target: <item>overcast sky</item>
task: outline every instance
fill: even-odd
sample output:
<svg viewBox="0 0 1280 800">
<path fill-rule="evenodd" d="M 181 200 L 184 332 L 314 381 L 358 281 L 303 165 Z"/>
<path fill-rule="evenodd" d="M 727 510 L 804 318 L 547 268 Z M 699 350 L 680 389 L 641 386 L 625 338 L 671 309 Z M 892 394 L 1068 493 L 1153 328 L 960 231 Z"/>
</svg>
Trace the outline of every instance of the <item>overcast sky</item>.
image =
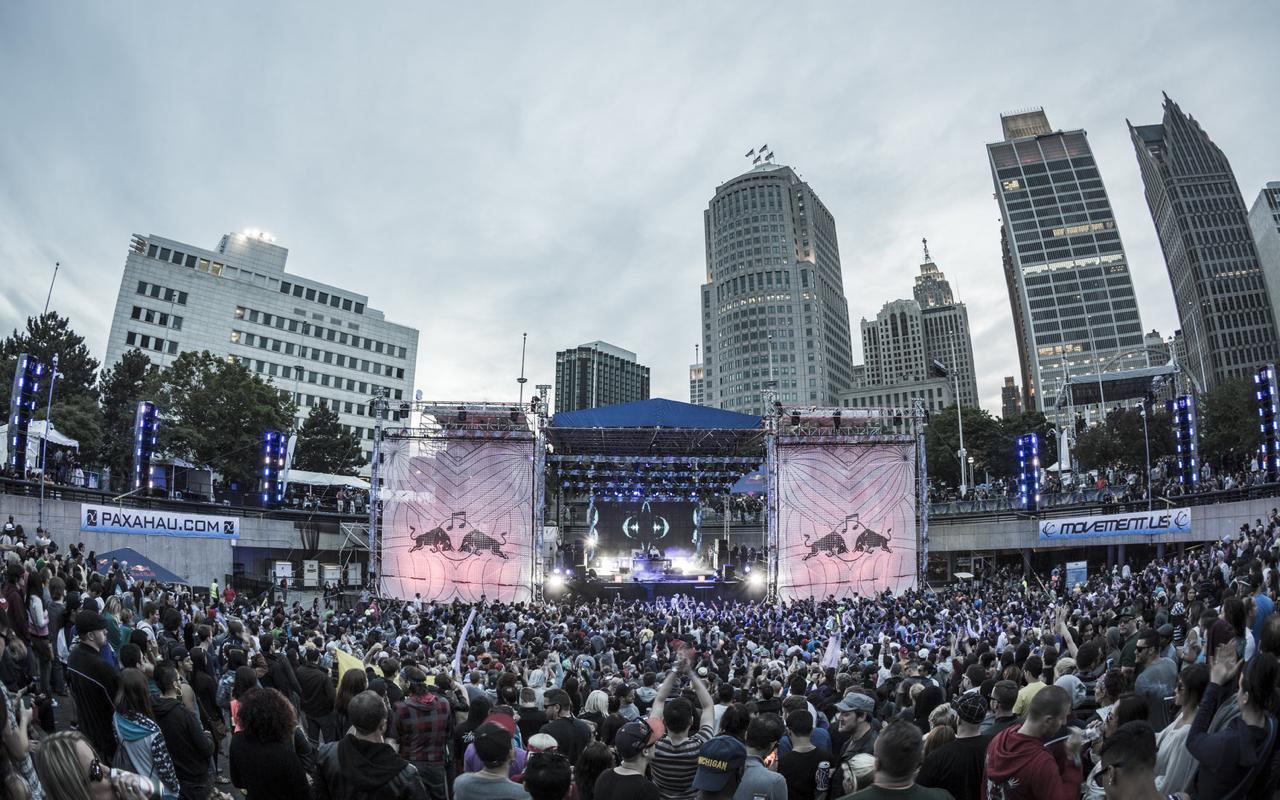
<svg viewBox="0 0 1280 800">
<path fill-rule="evenodd" d="M 970 314 L 983 405 L 998 415 L 1001 376 L 1017 374 L 1015 341 L 1000 260 L 998 215 L 984 145 L 1000 138 L 1000 112 L 1043 105 L 1054 127 L 1087 129 L 1131 260 L 1144 326 L 1168 336 L 1178 324 L 1125 123 L 1159 123 L 1163 89 L 1195 116 L 1229 156 L 1248 205 L 1267 180 L 1280 180 L 1280 12 L 1271 0 L 1249 3 L 1074 3 L 1039 12 L 1033 3 L 580 4 L 554 3 L 4 3 L 0 6 L 0 321 L 5 332 L 42 308 L 54 261 L 64 264 L 52 297 L 101 359 L 131 233 L 151 233 L 211 248 L 225 232 L 252 227 L 269 230 L 290 250 L 289 271 L 365 293 L 391 320 L 420 328 L 417 386 L 431 399 L 511 399 L 516 394 L 521 332 L 529 331 L 529 382 L 553 382 L 555 350 L 599 338 L 634 351 L 652 370 L 652 394 L 688 401 L 687 369 L 699 338 L 699 287 L 705 276 L 702 212 L 718 184 L 749 167 L 741 154 L 763 141 L 810 182 L 836 219 L 852 328 L 890 299 L 909 297 L 923 236 Z"/>
</svg>

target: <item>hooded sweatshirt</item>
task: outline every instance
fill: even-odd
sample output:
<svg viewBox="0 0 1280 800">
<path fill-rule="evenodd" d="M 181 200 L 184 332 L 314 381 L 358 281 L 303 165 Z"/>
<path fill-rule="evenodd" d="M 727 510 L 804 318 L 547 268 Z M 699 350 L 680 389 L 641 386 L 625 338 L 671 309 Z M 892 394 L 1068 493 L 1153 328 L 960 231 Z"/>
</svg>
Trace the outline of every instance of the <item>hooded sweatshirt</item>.
<svg viewBox="0 0 1280 800">
<path fill-rule="evenodd" d="M 324 785 L 322 796 L 338 800 L 356 797 L 376 797 L 388 799 L 425 797 L 423 787 L 417 776 L 417 771 L 385 743 L 361 740 L 352 735 L 346 735 L 336 743 L 325 744 L 321 749 L 318 765 L 317 785 Z"/>
<path fill-rule="evenodd" d="M 144 715 L 132 712 L 123 715 L 118 712 L 112 717 L 120 749 L 127 757 L 133 771 L 147 777 L 159 778 L 167 794 L 177 795 L 180 789 L 178 779 L 165 740 L 157 723 Z"/>
<path fill-rule="evenodd" d="M 1040 739 L 1020 733 L 1016 725 L 998 733 L 988 747 L 985 764 L 986 780 L 983 791 L 983 800 L 1074 800 L 1079 797 L 1083 773 L 1081 766 L 1061 754 L 1049 750 Z"/>
<path fill-rule="evenodd" d="M 153 707 L 177 776 L 180 781 L 196 784 L 207 782 L 209 760 L 213 753 L 212 740 L 204 731 L 197 716 L 189 711 L 178 698 L 159 697 L 153 700 Z"/>
</svg>

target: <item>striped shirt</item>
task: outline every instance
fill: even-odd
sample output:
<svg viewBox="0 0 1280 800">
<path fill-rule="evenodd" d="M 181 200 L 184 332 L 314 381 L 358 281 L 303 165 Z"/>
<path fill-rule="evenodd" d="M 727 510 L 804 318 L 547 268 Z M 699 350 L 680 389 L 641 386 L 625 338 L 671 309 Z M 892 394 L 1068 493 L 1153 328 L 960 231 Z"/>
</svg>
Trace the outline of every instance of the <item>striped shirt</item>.
<svg viewBox="0 0 1280 800">
<path fill-rule="evenodd" d="M 702 726 L 697 732 L 678 744 L 672 742 L 669 736 L 665 735 L 656 742 L 654 755 L 650 763 L 650 777 L 659 790 L 662 800 L 695 800 L 697 793 L 691 786 L 697 769 L 697 757 L 701 746 L 715 736 L 711 726 Z"/>
</svg>

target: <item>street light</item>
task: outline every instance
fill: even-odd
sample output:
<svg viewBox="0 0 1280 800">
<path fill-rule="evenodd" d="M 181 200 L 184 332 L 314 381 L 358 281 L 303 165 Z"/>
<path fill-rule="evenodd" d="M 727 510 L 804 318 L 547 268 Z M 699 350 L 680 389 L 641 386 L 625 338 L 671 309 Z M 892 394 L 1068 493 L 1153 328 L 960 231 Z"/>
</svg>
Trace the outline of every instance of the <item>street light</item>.
<svg viewBox="0 0 1280 800">
<path fill-rule="evenodd" d="M 50 371 L 49 387 L 46 412 L 44 436 L 41 445 L 41 455 L 40 494 L 38 510 L 38 520 L 37 529 L 43 529 L 43 514 L 45 490 L 45 485 L 48 479 L 46 458 L 48 441 L 50 436 L 52 426 L 51 413 L 51 408 L 54 386 L 58 377 L 58 365 L 59 361 L 58 354 L 54 353 L 52 360 L 52 367 Z"/>
<path fill-rule="evenodd" d="M 931 366 L 938 376 L 944 378 L 950 375 L 953 379 L 954 392 L 953 397 L 957 410 L 957 415 L 959 442 L 959 449 L 956 454 L 960 464 L 960 497 L 963 498 L 966 492 L 967 485 L 966 474 L 966 460 L 967 452 L 964 445 L 962 413 L 958 381 L 958 371 L 950 369 L 939 360 L 934 359 Z"/>
</svg>

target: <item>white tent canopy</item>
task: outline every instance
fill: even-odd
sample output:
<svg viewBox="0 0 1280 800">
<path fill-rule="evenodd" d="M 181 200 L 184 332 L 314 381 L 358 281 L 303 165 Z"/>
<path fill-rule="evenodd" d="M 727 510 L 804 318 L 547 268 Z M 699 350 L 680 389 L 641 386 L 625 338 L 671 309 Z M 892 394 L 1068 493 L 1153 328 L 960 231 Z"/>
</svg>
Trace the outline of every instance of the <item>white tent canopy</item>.
<svg viewBox="0 0 1280 800">
<path fill-rule="evenodd" d="M 287 477 L 287 483 L 315 486 L 342 486 L 353 487 L 368 490 L 370 486 L 369 482 L 358 477 L 334 475 L 297 469 L 289 469 Z"/>
<path fill-rule="evenodd" d="M 67 447 L 78 450 L 79 444 L 77 440 L 73 439 L 58 431 L 56 426 L 51 426 L 44 420 L 30 422 L 28 427 L 27 460 L 30 465 L 38 467 L 41 442 L 47 435 L 49 443 L 56 446 Z M 2 425 L 0 429 L 0 440 L 2 444 L 0 448 L 0 457 L 7 459 L 9 446 L 8 425 Z"/>
</svg>

